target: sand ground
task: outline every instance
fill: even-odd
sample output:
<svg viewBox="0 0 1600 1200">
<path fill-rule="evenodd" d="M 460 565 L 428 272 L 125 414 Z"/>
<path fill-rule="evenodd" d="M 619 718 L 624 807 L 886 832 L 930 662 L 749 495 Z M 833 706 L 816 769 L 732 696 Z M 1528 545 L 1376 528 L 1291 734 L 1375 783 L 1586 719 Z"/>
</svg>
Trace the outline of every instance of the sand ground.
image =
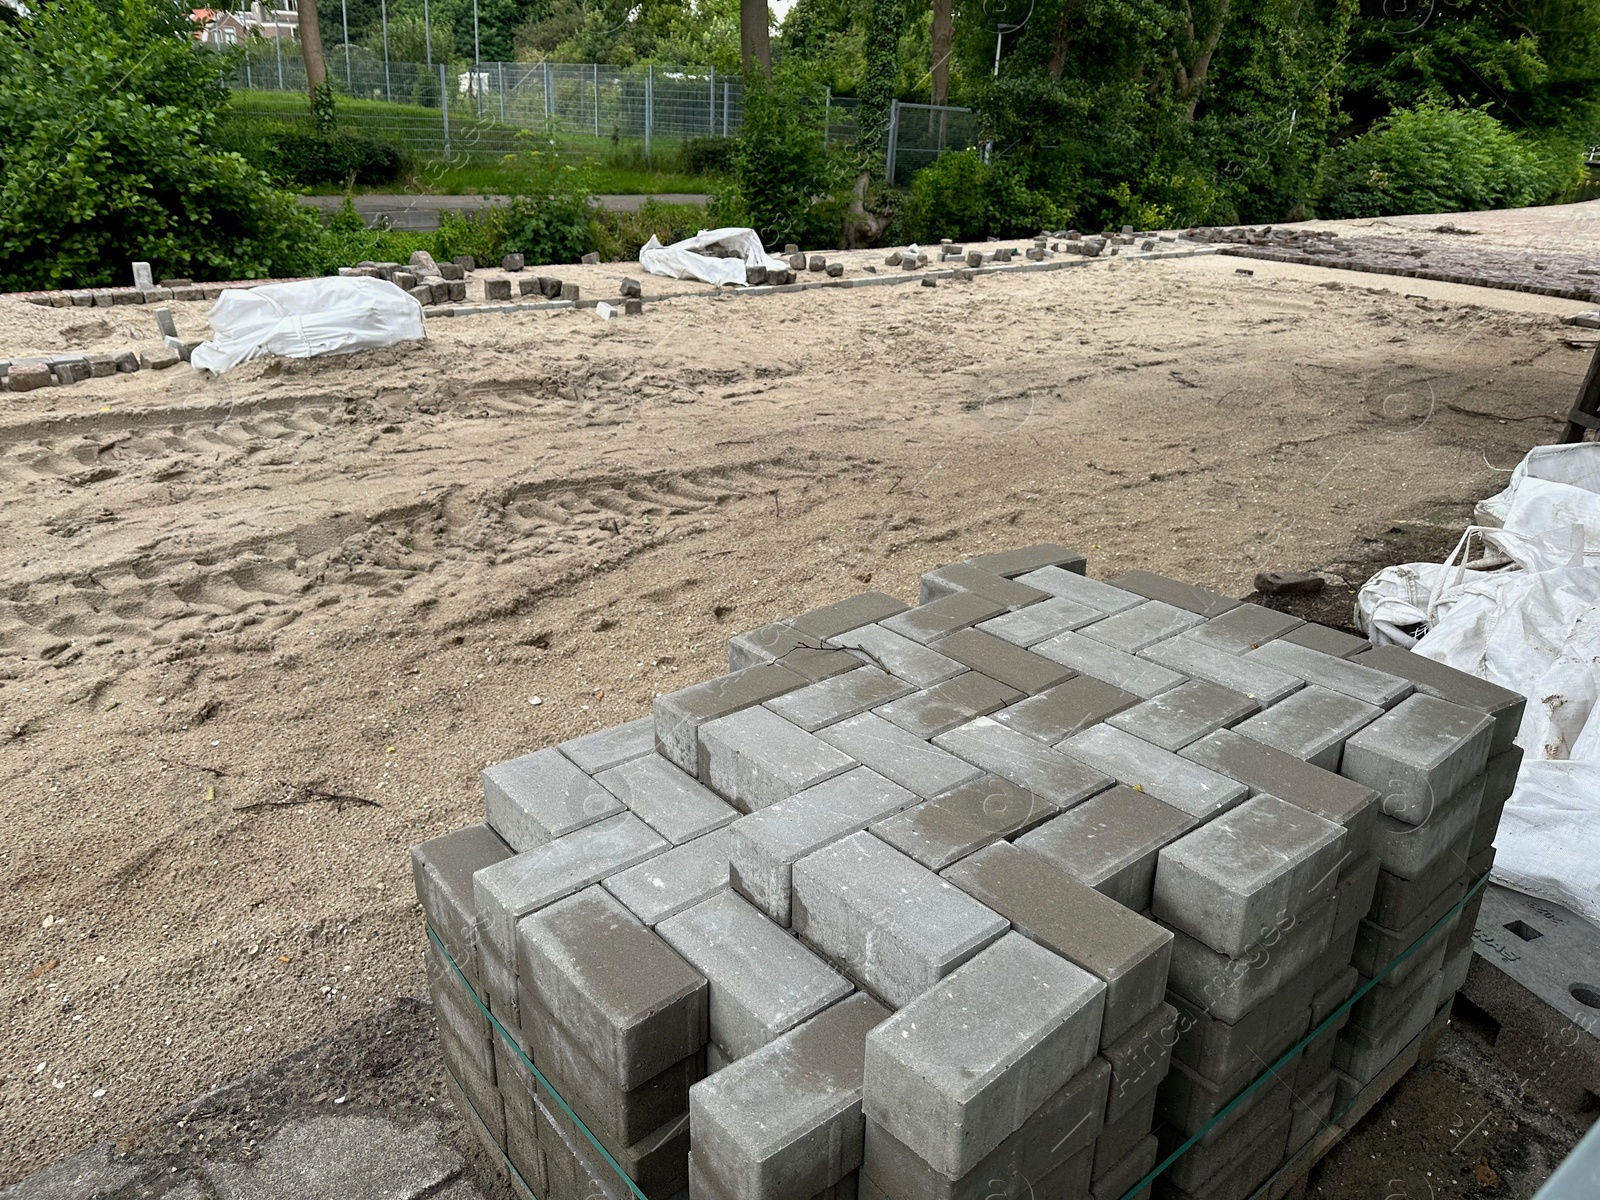
<svg viewBox="0 0 1600 1200">
<path fill-rule="evenodd" d="M 869 587 L 914 599 L 918 572 L 981 550 L 1051 539 L 1082 547 L 1098 577 L 1141 566 L 1243 595 L 1258 568 L 1364 563 L 1397 523 L 1453 525 L 1534 445 L 1557 435 L 1594 339 L 1560 322 L 1586 305 L 1505 292 L 1267 263 L 1205 256 L 918 286 L 669 301 L 609 323 L 589 311 L 433 320 L 425 345 L 334 360 L 250 363 L 215 381 L 182 368 L 0 397 L 0 884 L 0 1146 L 0 1184 L 102 1138 L 130 1134 L 155 1113 L 419 989 L 422 942 L 406 847 L 479 818 L 484 765 L 647 712 L 652 696 L 723 671 L 729 635 Z M 154 337 L 141 309 L 58 310 L 0 303 L 0 351 L 118 348 Z M 1600 246 L 1599 207 L 1481 217 L 1501 245 Z M 563 268 L 597 295 L 626 268 Z M 207 304 L 175 305 L 184 328 L 203 333 Z"/>
</svg>

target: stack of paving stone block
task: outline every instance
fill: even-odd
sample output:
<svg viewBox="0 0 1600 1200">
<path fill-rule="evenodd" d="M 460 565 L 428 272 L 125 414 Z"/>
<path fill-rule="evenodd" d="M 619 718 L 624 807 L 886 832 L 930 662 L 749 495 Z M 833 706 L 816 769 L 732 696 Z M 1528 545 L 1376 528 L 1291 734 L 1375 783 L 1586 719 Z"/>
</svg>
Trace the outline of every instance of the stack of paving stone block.
<svg viewBox="0 0 1600 1200">
<path fill-rule="evenodd" d="M 1447 1006 L 1470 954 L 1471 912 L 1451 913 L 1489 864 L 1498 816 L 1516 774 L 1521 697 L 1417 656 L 1138 570 L 1104 583 L 1086 577 L 1082 555 L 1049 544 L 982 556 L 924 574 L 917 606 L 871 592 L 732 638 L 727 674 L 657 698 L 651 716 L 493 766 L 484 773 L 486 822 L 414 848 L 416 889 L 430 926 L 429 969 L 451 1087 L 484 1138 L 540 1200 L 643 1195 L 650 1200 L 962 1200 L 1007 1197 L 1121 1200 L 1180 1149 L 1146 1194 L 1189 1200 L 1243 1199 L 1312 1140 Z"/>
</svg>

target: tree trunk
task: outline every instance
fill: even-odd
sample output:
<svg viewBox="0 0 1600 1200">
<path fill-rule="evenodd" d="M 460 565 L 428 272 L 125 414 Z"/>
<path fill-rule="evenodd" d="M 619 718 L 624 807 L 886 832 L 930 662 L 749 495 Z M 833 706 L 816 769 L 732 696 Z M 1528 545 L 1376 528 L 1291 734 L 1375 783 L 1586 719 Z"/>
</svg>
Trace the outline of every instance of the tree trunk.
<svg viewBox="0 0 1600 1200">
<path fill-rule="evenodd" d="M 1203 42 L 1198 41 L 1189 0 L 1185 0 L 1184 7 L 1187 18 L 1185 56 L 1180 58 L 1178 51 L 1171 51 L 1175 64 L 1175 81 L 1179 98 L 1184 101 L 1186 120 L 1194 120 L 1202 94 L 1202 89 L 1229 15 L 1230 0 L 1218 0 L 1214 18 Z"/>
<path fill-rule="evenodd" d="M 310 107 L 314 124 L 325 133 L 333 124 L 333 99 L 331 89 L 327 82 L 327 72 L 316 4 L 316 0 L 298 0 L 298 30 L 306 72 Z"/>
<path fill-rule="evenodd" d="M 931 55 L 931 102 L 935 105 L 948 104 L 949 88 L 949 70 L 952 36 L 952 0 L 932 0 Z"/>
<path fill-rule="evenodd" d="M 771 78 L 771 58 L 769 28 L 769 13 L 767 0 L 741 0 L 740 11 L 741 58 L 745 69 L 757 69 L 767 78 Z"/>
<path fill-rule="evenodd" d="M 1063 74 L 1070 46 L 1070 35 L 1073 28 L 1076 14 L 1076 5 L 1069 0 L 1065 0 L 1058 17 L 1057 23 L 1052 35 L 1052 52 L 1047 68 L 1048 77 L 1054 82 L 1059 82 Z"/>
</svg>

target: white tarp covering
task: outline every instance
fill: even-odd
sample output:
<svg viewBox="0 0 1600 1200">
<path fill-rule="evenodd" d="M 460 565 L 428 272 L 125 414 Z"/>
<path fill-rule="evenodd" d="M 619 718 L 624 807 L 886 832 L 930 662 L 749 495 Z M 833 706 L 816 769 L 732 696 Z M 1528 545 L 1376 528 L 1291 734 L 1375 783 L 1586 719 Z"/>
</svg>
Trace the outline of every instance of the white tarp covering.
<svg viewBox="0 0 1600 1200">
<path fill-rule="evenodd" d="M 703 231 L 692 237 L 664 247 L 653 234 L 639 252 L 639 263 L 649 273 L 677 279 L 694 279 L 717 285 L 730 284 L 745 285 L 746 267 L 760 265 L 774 271 L 788 267 L 787 261 L 767 254 L 757 233 L 751 228 L 728 227 Z M 738 257 L 723 258 L 702 253 L 713 246 L 729 251 Z"/>
<path fill-rule="evenodd" d="M 1471 527 L 1446 564 L 1410 564 L 1381 571 L 1361 589 L 1356 618 L 1377 642 L 1415 639 L 1415 652 L 1522 693 L 1529 701 L 1516 741 L 1524 752 L 1523 764 L 1500 825 L 1493 879 L 1517 890 L 1562 904 L 1600 924 L 1600 443 L 1535 448 L 1513 473 L 1510 487 L 1478 508 L 1504 524 L 1499 528 Z M 1508 564 L 1488 571 L 1465 569 L 1475 539 L 1491 557 Z"/>
<path fill-rule="evenodd" d="M 214 337 L 193 350 L 190 365 L 219 375 L 243 362 L 267 353 L 298 358 L 349 353 L 426 337 L 422 309 L 418 301 L 387 280 L 368 277 L 331 277 L 224 291 L 209 315 Z"/>
</svg>

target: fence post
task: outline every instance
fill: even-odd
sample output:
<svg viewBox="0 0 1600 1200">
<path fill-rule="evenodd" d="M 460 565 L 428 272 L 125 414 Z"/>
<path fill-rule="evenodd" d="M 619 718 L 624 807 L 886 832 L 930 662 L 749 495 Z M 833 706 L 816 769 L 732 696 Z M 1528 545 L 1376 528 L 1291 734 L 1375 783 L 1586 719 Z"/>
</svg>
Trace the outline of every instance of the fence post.
<svg viewBox="0 0 1600 1200">
<path fill-rule="evenodd" d="M 895 179 L 896 155 L 900 110 L 900 101 L 892 100 L 886 143 L 886 180 L 892 186 Z"/>
<path fill-rule="evenodd" d="M 390 78 L 389 41 L 387 21 L 387 11 L 386 0 L 380 0 L 380 13 L 382 21 L 382 33 L 384 64 L 385 100 L 392 103 L 392 94 Z"/>
<path fill-rule="evenodd" d="M 543 81 L 546 94 L 544 105 L 548 121 L 553 131 L 559 116 L 556 106 L 553 77 L 548 60 L 544 65 Z"/>
<path fill-rule="evenodd" d="M 446 65 L 441 62 L 438 66 L 441 95 L 441 107 L 443 118 L 443 139 L 444 155 L 447 162 L 450 157 L 449 103 L 450 98 L 447 86 Z"/>
<path fill-rule="evenodd" d="M 729 98 L 730 86 L 729 82 L 725 80 L 723 86 L 722 136 L 727 137 L 729 133 Z"/>
<path fill-rule="evenodd" d="M 503 125 L 506 121 L 505 104 L 505 88 L 504 63 L 500 61 L 497 65 L 499 92 L 500 121 Z"/>
<path fill-rule="evenodd" d="M 644 110 L 644 146 L 646 162 L 649 163 L 651 151 L 651 129 L 653 121 L 653 64 L 647 66 L 647 73 Z"/>
<path fill-rule="evenodd" d="M 598 139 L 600 132 L 600 104 L 599 91 L 598 64 L 594 64 L 593 69 L 594 99 L 594 134 Z"/>
<path fill-rule="evenodd" d="M 551 118 L 550 106 L 549 69 L 549 61 L 544 61 L 541 65 L 542 78 L 541 83 L 541 94 L 543 117 L 544 124 L 548 125 Z"/>
<path fill-rule="evenodd" d="M 284 87 L 281 48 L 281 29 L 275 17 L 273 23 L 274 35 L 273 39 L 276 56 L 278 91 L 285 91 Z"/>
<path fill-rule="evenodd" d="M 350 45 L 348 22 L 347 4 L 346 0 L 341 0 L 341 10 L 345 61 L 347 76 L 347 91 L 353 96 L 353 79 L 351 66 Z"/>
<path fill-rule="evenodd" d="M 708 133 L 715 135 L 716 129 L 716 74 L 714 64 L 710 69 L 710 80 L 708 98 Z"/>
<path fill-rule="evenodd" d="M 248 36 L 244 45 L 244 61 L 247 84 L 247 89 L 253 90 L 253 82 L 251 74 Z"/>
<path fill-rule="evenodd" d="M 829 141 L 829 129 L 831 121 L 831 84 L 826 86 L 825 97 L 824 144 L 827 145 Z"/>
</svg>

